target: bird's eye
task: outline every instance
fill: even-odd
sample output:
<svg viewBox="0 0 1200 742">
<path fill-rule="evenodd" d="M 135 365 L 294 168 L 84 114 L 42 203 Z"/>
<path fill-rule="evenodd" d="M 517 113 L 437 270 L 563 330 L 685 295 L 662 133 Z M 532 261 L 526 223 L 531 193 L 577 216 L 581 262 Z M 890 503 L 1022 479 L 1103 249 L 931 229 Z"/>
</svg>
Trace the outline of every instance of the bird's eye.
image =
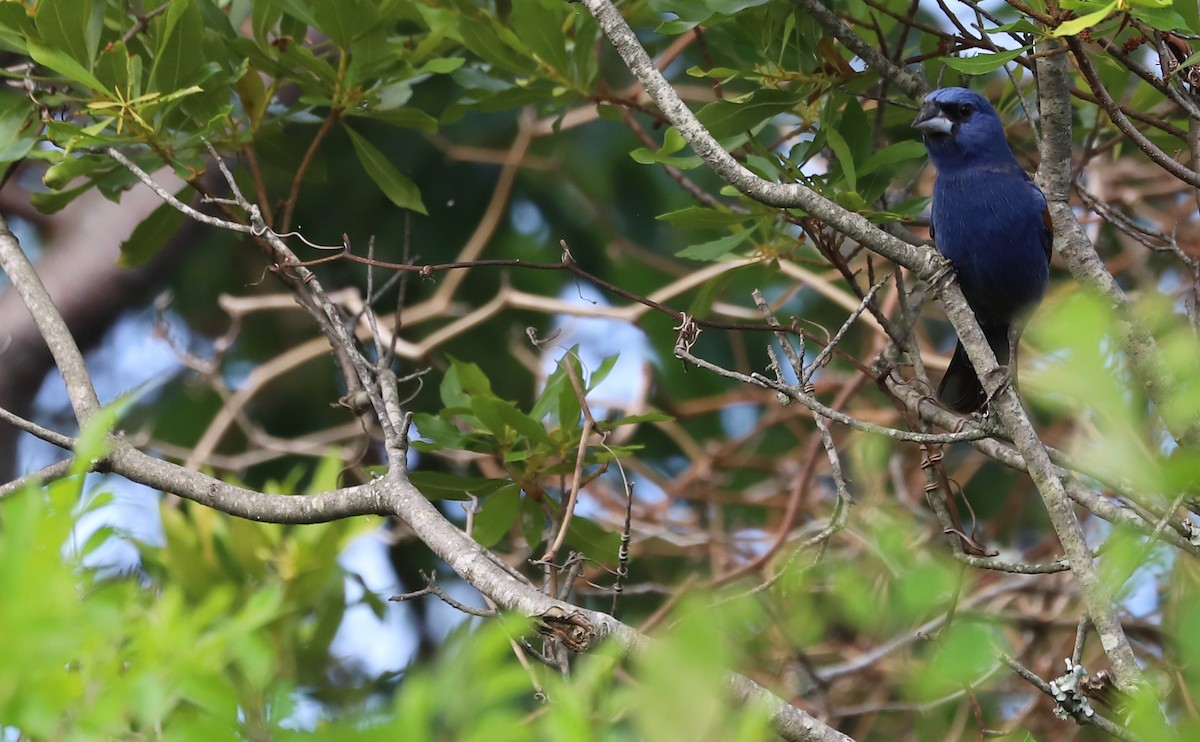
<svg viewBox="0 0 1200 742">
<path fill-rule="evenodd" d="M 973 106 L 968 103 L 964 103 L 959 106 L 958 113 L 960 118 L 965 118 L 970 116 L 973 111 Z"/>
</svg>

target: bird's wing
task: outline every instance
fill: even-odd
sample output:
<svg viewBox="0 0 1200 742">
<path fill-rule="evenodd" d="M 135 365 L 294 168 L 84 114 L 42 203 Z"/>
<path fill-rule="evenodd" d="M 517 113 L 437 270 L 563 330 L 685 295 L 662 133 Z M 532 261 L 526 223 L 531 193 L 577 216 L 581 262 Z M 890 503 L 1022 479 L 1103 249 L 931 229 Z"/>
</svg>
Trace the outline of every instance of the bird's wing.
<svg viewBox="0 0 1200 742">
<path fill-rule="evenodd" d="M 1029 175 L 1026 173 L 1026 179 L 1030 187 L 1033 191 L 1037 200 L 1042 205 L 1042 221 L 1045 228 L 1038 232 L 1045 252 L 1047 261 L 1049 264 L 1052 254 L 1053 236 L 1054 231 L 1052 220 L 1044 194 Z"/>
<path fill-rule="evenodd" d="M 1053 241 L 1053 223 L 1048 207 L 1042 211 L 1043 224 L 1045 228 L 1040 235 L 1048 264 L 1051 260 Z"/>
</svg>

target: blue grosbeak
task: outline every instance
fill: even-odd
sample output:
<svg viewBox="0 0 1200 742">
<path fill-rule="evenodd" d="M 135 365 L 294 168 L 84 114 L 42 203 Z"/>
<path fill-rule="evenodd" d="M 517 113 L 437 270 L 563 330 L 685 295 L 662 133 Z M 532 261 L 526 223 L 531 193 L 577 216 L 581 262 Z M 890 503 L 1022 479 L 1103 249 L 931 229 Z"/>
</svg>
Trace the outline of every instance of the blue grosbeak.
<svg viewBox="0 0 1200 742">
<path fill-rule="evenodd" d="M 929 92 L 913 125 L 922 132 L 928 154 L 937 168 L 930 231 L 938 251 L 952 263 L 961 288 L 1001 366 L 1016 368 L 1016 346 L 1025 319 L 1041 300 L 1047 287 L 1053 231 L 1044 195 L 1018 163 L 1007 142 L 1002 124 L 994 108 L 980 95 L 964 88 L 950 87 Z M 960 341 L 937 391 L 938 400 L 955 411 L 969 414 L 982 408 L 988 399 Z"/>
</svg>

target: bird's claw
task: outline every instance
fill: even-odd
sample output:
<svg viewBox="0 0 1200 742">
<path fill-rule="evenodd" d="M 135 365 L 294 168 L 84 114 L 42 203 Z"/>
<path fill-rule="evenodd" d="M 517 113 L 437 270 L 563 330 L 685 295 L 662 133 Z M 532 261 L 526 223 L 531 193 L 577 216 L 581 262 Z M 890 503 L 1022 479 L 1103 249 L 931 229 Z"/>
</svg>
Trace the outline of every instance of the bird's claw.
<svg viewBox="0 0 1200 742">
<path fill-rule="evenodd" d="M 950 279 L 956 276 L 954 265 L 948 260 L 943 259 L 940 265 L 928 279 L 928 283 L 931 289 L 936 293 L 940 293 L 948 284 Z"/>
<path fill-rule="evenodd" d="M 1012 376 L 1009 367 L 1005 365 L 1001 365 L 987 374 L 990 377 L 997 380 L 996 388 L 994 392 L 988 393 L 984 402 L 983 408 L 988 408 L 994 398 L 1004 393 L 1012 384 Z"/>
</svg>

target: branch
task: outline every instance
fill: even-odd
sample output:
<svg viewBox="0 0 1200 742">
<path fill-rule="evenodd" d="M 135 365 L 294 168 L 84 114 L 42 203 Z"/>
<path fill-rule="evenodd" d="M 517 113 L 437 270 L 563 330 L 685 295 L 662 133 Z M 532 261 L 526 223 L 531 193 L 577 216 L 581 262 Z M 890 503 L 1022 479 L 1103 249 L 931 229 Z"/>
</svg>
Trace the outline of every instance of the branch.
<svg viewBox="0 0 1200 742">
<path fill-rule="evenodd" d="M 795 0 L 794 4 L 861 59 L 885 79 L 894 84 L 907 95 L 914 98 L 919 98 L 929 91 L 930 87 L 927 82 L 907 69 L 895 63 L 857 34 L 830 9 L 819 0 Z"/>
<path fill-rule="evenodd" d="M 1195 187 L 1200 187 L 1200 174 L 1181 164 L 1150 141 L 1127 118 L 1104 85 L 1077 37 L 1068 37 L 1067 42 L 1078 64 L 1079 69 L 1089 86 L 1100 101 L 1100 106 L 1119 129 L 1151 160 L 1168 172 L 1184 182 Z"/>
<path fill-rule="evenodd" d="M 1072 110 L 1070 102 L 1068 62 L 1064 55 L 1040 56 L 1037 61 L 1039 101 L 1044 136 L 1040 142 L 1041 160 L 1037 181 L 1044 191 L 1055 227 L 1056 251 L 1062 256 L 1073 276 L 1082 284 L 1100 292 L 1115 309 L 1121 320 L 1114 329 L 1119 336 L 1131 369 L 1173 436 L 1184 447 L 1200 446 L 1200 421 L 1177 419 L 1172 413 L 1170 379 L 1162 363 L 1155 339 L 1134 313 L 1128 297 L 1104 264 L 1076 218 L 1068 196 L 1072 184 L 1071 141 Z M 1042 42 L 1042 48 L 1055 48 L 1058 42 Z"/>
<path fill-rule="evenodd" d="M 696 154 L 720 177 L 751 198 L 768 205 L 786 208 L 802 208 L 875 252 L 914 271 L 920 277 L 940 287 L 947 316 L 963 344 L 1004 427 L 1011 432 L 1013 441 L 1046 505 L 1046 509 L 1083 594 L 1084 601 L 1102 639 L 1118 683 L 1123 689 L 1144 685 L 1144 678 L 1123 630 L 1107 587 L 1101 580 L 1062 481 L 1054 473 L 1054 465 L 1027 416 L 1006 373 L 1002 372 L 957 284 L 939 280 L 939 270 L 947 272 L 947 261 L 898 239 L 871 225 L 863 216 L 848 211 L 799 184 L 775 184 L 759 178 L 735 161 L 699 122 L 652 63 L 625 19 L 609 0 L 582 0 L 629 68 Z"/>
<path fill-rule="evenodd" d="M 803 185 L 795 183 L 773 183 L 756 176 L 726 152 L 697 119 L 648 56 L 628 24 L 609 0 L 581 0 L 597 21 L 630 70 L 697 155 L 721 178 L 745 195 L 768 206 L 803 209 L 843 234 L 868 246 L 877 253 L 906 267 L 924 277 L 932 276 L 946 262 L 932 250 L 911 245 L 875 227 L 865 217 L 845 209 Z"/>
<path fill-rule="evenodd" d="M 504 608 L 556 626 L 570 625 L 578 631 L 573 636 L 587 648 L 603 640 L 611 641 L 623 649 L 635 652 L 645 647 L 650 639 L 605 613 L 585 610 L 545 595 L 534 586 L 516 581 L 500 566 L 488 552 L 445 518 L 404 476 L 394 470 L 381 479 L 388 509 L 403 520 L 426 545 L 460 577 Z M 727 680 L 731 692 L 742 702 L 764 706 L 768 709 L 776 732 L 788 740 L 807 740 L 827 742 L 853 742 L 852 739 L 776 696 L 745 676 L 730 674 Z"/>
<path fill-rule="evenodd" d="M 12 286 L 30 313 L 40 333 L 43 337 L 63 378 L 71 405 L 81 428 L 101 407 L 80 350 L 50 295 L 4 219 L 0 216 L 0 267 L 8 277 Z"/>
</svg>

